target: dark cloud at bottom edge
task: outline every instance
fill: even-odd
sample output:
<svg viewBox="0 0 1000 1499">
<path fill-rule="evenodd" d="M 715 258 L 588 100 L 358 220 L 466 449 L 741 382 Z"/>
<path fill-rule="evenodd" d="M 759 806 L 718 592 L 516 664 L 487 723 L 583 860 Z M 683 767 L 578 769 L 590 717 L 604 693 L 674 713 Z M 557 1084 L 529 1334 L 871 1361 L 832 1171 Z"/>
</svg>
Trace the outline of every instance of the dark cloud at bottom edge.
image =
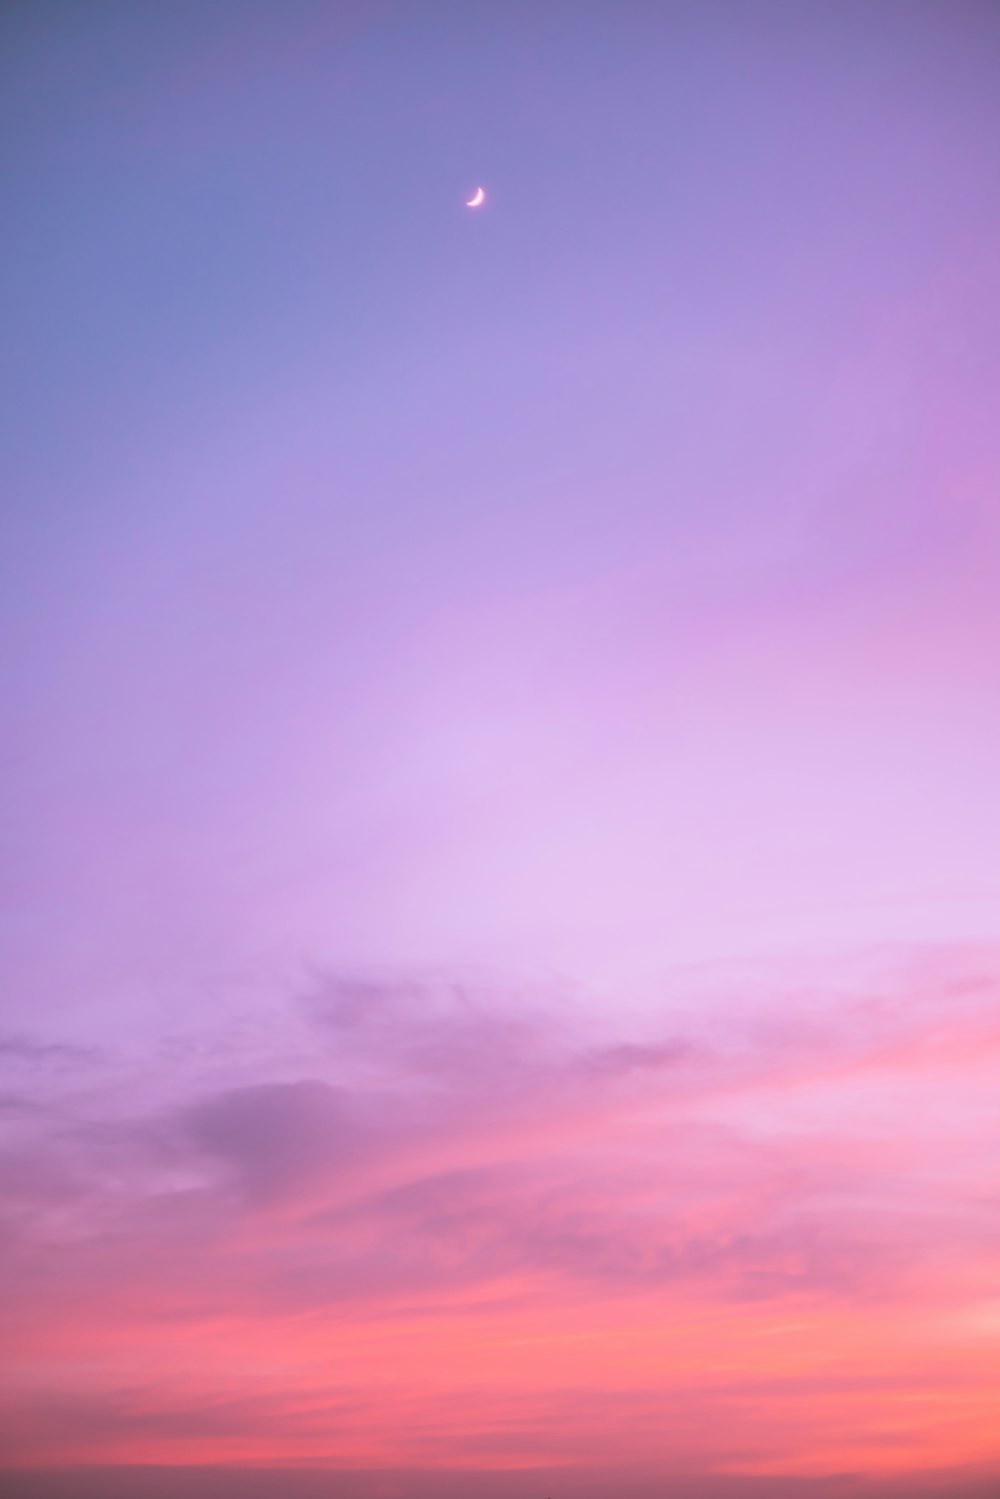
<svg viewBox="0 0 1000 1499">
<path fill-rule="evenodd" d="M 7 1499 L 613 1499 L 778 1499 L 904 1499 L 996 1499 L 1000 1492 L 1000 1467 L 991 1474 L 961 1470 L 935 1470 L 876 1479 L 849 1472 L 816 1477 L 668 1475 L 573 1467 L 506 1470 L 323 1469 L 241 1468 L 215 1466 L 93 1466 L 0 1471 L 0 1490 Z"/>
</svg>

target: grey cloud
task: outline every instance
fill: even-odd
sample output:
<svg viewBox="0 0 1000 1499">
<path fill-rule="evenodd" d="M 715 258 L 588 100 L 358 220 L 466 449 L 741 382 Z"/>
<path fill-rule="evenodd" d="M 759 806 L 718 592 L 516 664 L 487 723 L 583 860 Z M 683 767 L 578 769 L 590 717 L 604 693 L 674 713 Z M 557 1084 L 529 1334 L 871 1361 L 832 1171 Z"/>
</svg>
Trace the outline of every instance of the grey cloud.
<svg viewBox="0 0 1000 1499">
<path fill-rule="evenodd" d="M 92 1062 L 99 1055 L 93 1048 L 63 1043 L 38 1041 L 20 1034 L 7 1033 L 0 1036 L 0 1058 L 5 1057 L 17 1062 L 31 1064 L 60 1063 L 68 1065 Z"/>
<path fill-rule="evenodd" d="M 316 1078 L 298 1081 L 256 1085 L 227 1091 L 191 1106 L 182 1114 L 182 1127 L 197 1149 L 227 1164 L 251 1197 L 275 1197 L 342 1159 L 358 1144 L 358 1130 L 350 1117 L 344 1091 Z"/>
<path fill-rule="evenodd" d="M 701 1049 L 689 1040 L 677 1038 L 653 1043 L 624 1043 L 588 1052 L 583 1059 L 584 1069 L 603 1076 L 619 1076 L 637 1072 L 662 1070 L 679 1066 L 699 1057 Z"/>
<path fill-rule="evenodd" d="M 11 1116 L 33 1113 L 39 1107 L 34 1101 L 23 1095 L 8 1091 L 2 1091 L 0 1095 L 0 1114 Z"/>
<path fill-rule="evenodd" d="M 303 997 L 303 1002 L 311 1016 L 322 1024 L 341 1031 L 359 1031 L 395 1016 L 404 1008 L 410 1013 L 429 994 L 426 986 L 416 982 L 392 982 L 332 974 L 319 976 L 315 984 Z"/>
<path fill-rule="evenodd" d="M 333 1042 L 335 1058 L 343 1067 L 360 1060 L 458 1091 L 484 1088 L 504 1092 L 567 1066 L 568 1051 L 548 1009 L 508 990 L 494 990 L 453 980 L 427 981 L 364 980 L 333 974 L 322 976 L 300 999 L 308 1019 Z"/>
</svg>

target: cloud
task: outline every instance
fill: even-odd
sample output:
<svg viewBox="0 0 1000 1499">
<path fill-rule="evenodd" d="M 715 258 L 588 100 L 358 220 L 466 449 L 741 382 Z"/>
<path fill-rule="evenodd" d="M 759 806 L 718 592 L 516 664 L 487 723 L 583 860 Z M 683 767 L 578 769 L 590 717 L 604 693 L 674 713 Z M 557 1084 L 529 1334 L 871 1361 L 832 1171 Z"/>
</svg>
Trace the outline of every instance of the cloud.
<svg viewBox="0 0 1000 1499">
<path fill-rule="evenodd" d="M 93 1060 L 97 1054 L 93 1048 L 59 1042 L 38 1041 L 20 1034 L 8 1033 L 0 1036 L 0 1059 L 31 1064 L 85 1065 Z"/>
<path fill-rule="evenodd" d="M 30 1098 L 25 1095 L 6 1090 L 0 1093 L 0 1113 L 13 1115 L 32 1111 L 37 1106 Z"/>
<path fill-rule="evenodd" d="M 274 1198 L 334 1167 L 356 1146 L 358 1133 L 350 1118 L 346 1093 L 319 1079 L 304 1079 L 294 1082 L 257 1085 L 226 1091 L 192 1105 L 181 1114 L 180 1124 L 197 1150 L 229 1167 L 237 1183 L 252 1198 Z"/>
<path fill-rule="evenodd" d="M 963 1451 L 983 1453 L 977 1412 L 996 1384 L 969 1344 L 976 1300 L 995 1296 L 996 1205 L 984 1123 L 996 1115 L 996 991 L 981 953 L 969 965 L 910 962 L 896 987 L 806 990 L 702 1008 L 694 1023 L 668 1008 L 641 1034 L 611 1034 L 542 995 L 442 981 L 324 980 L 306 994 L 193 1046 L 90 1058 L 47 1095 L 47 1108 L 10 1111 L 0 1173 L 5 1195 L 3 1317 L 14 1359 L 38 1372 L 18 1396 L 9 1439 L 19 1458 L 199 1460 L 380 1463 L 388 1445 L 403 1461 L 438 1463 L 449 1453 L 521 1463 L 617 1460 L 630 1445 L 654 1466 L 657 1450 L 704 1473 L 721 1464 L 811 1463 L 810 1452 L 891 1464 L 899 1430 L 931 1459 L 946 1448 L 947 1404 L 932 1418 L 933 1398 L 965 1369 L 968 1415 Z M 861 1361 L 875 1382 L 863 1393 L 842 1378 Z M 813 1393 L 791 1404 L 781 1393 L 783 1379 Z"/>
<path fill-rule="evenodd" d="M 698 1046 L 690 1040 L 675 1039 L 650 1043 L 623 1043 L 590 1052 L 583 1057 L 583 1066 L 600 1075 L 625 1075 L 642 1070 L 662 1070 L 676 1067 L 700 1055 Z"/>
<path fill-rule="evenodd" d="M 375 980 L 332 974 L 320 976 L 300 999 L 301 1008 L 320 1033 L 330 1033 L 341 1067 L 362 1061 L 403 1078 L 412 1085 L 444 1083 L 454 1090 L 498 1089 L 529 1076 L 534 1079 L 558 1066 L 566 1044 L 549 996 L 526 996 L 509 987 L 480 985 L 452 978 Z"/>
</svg>

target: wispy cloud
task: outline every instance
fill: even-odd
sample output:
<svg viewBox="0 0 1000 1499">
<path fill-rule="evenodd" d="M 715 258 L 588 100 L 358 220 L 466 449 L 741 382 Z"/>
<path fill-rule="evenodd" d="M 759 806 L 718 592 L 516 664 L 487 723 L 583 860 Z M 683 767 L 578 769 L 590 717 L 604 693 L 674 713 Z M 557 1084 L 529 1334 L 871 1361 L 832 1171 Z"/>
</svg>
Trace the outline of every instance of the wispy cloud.
<svg viewBox="0 0 1000 1499">
<path fill-rule="evenodd" d="M 20 1459 L 250 1459 L 267 1451 L 295 1460 L 373 1461 L 388 1448 L 415 1460 L 571 1461 L 582 1446 L 595 1464 L 631 1443 L 652 1463 L 655 1449 L 701 1467 L 808 1464 L 810 1449 L 864 1451 L 866 1464 L 892 1468 L 899 1429 L 932 1454 L 948 1446 L 949 1404 L 930 1412 L 942 1377 L 965 1382 L 969 1450 L 990 1449 L 984 1406 L 996 1394 L 983 1340 L 969 1334 L 968 1309 L 994 1296 L 998 1216 L 981 1122 L 991 1114 L 999 1064 L 996 975 L 982 953 L 910 962 L 898 987 L 814 995 L 798 1015 L 787 994 L 701 1010 L 694 1025 L 674 1008 L 648 1034 L 614 1037 L 537 994 L 448 983 L 333 980 L 275 1008 L 228 1051 L 221 1034 L 204 1069 L 164 1075 L 164 1051 L 89 1059 L 86 1084 L 66 1081 L 73 1107 L 14 1113 L 4 1159 L 5 1324 L 21 1366 L 38 1372 L 18 1393 L 8 1443 Z M 783 1380 L 814 1392 L 807 1402 L 771 1399 Z M 80 1359 L 86 1359 L 88 1395 L 78 1395 Z M 859 1361 L 874 1383 L 857 1384 Z"/>
<path fill-rule="evenodd" d="M 62 1064 L 66 1065 L 85 1064 L 94 1060 L 96 1054 L 93 1048 L 59 1042 L 42 1041 L 20 1034 L 0 1034 L 0 1057 L 28 1064 Z"/>
</svg>

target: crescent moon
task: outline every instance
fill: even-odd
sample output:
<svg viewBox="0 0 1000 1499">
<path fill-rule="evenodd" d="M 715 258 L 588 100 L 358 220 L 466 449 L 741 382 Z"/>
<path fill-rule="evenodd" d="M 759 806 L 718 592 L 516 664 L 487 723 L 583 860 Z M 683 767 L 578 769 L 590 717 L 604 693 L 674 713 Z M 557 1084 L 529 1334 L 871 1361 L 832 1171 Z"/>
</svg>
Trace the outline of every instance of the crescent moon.
<svg viewBox="0 0 1000 1499">
<path fill-rule="evenodd" d="M 486 194 L 484 189 L 480 186 L 476 190 L 472 197 L 466 201 L 466 206 L 472 208 L 480 206 L 484 202 Z"/>
</svg>

